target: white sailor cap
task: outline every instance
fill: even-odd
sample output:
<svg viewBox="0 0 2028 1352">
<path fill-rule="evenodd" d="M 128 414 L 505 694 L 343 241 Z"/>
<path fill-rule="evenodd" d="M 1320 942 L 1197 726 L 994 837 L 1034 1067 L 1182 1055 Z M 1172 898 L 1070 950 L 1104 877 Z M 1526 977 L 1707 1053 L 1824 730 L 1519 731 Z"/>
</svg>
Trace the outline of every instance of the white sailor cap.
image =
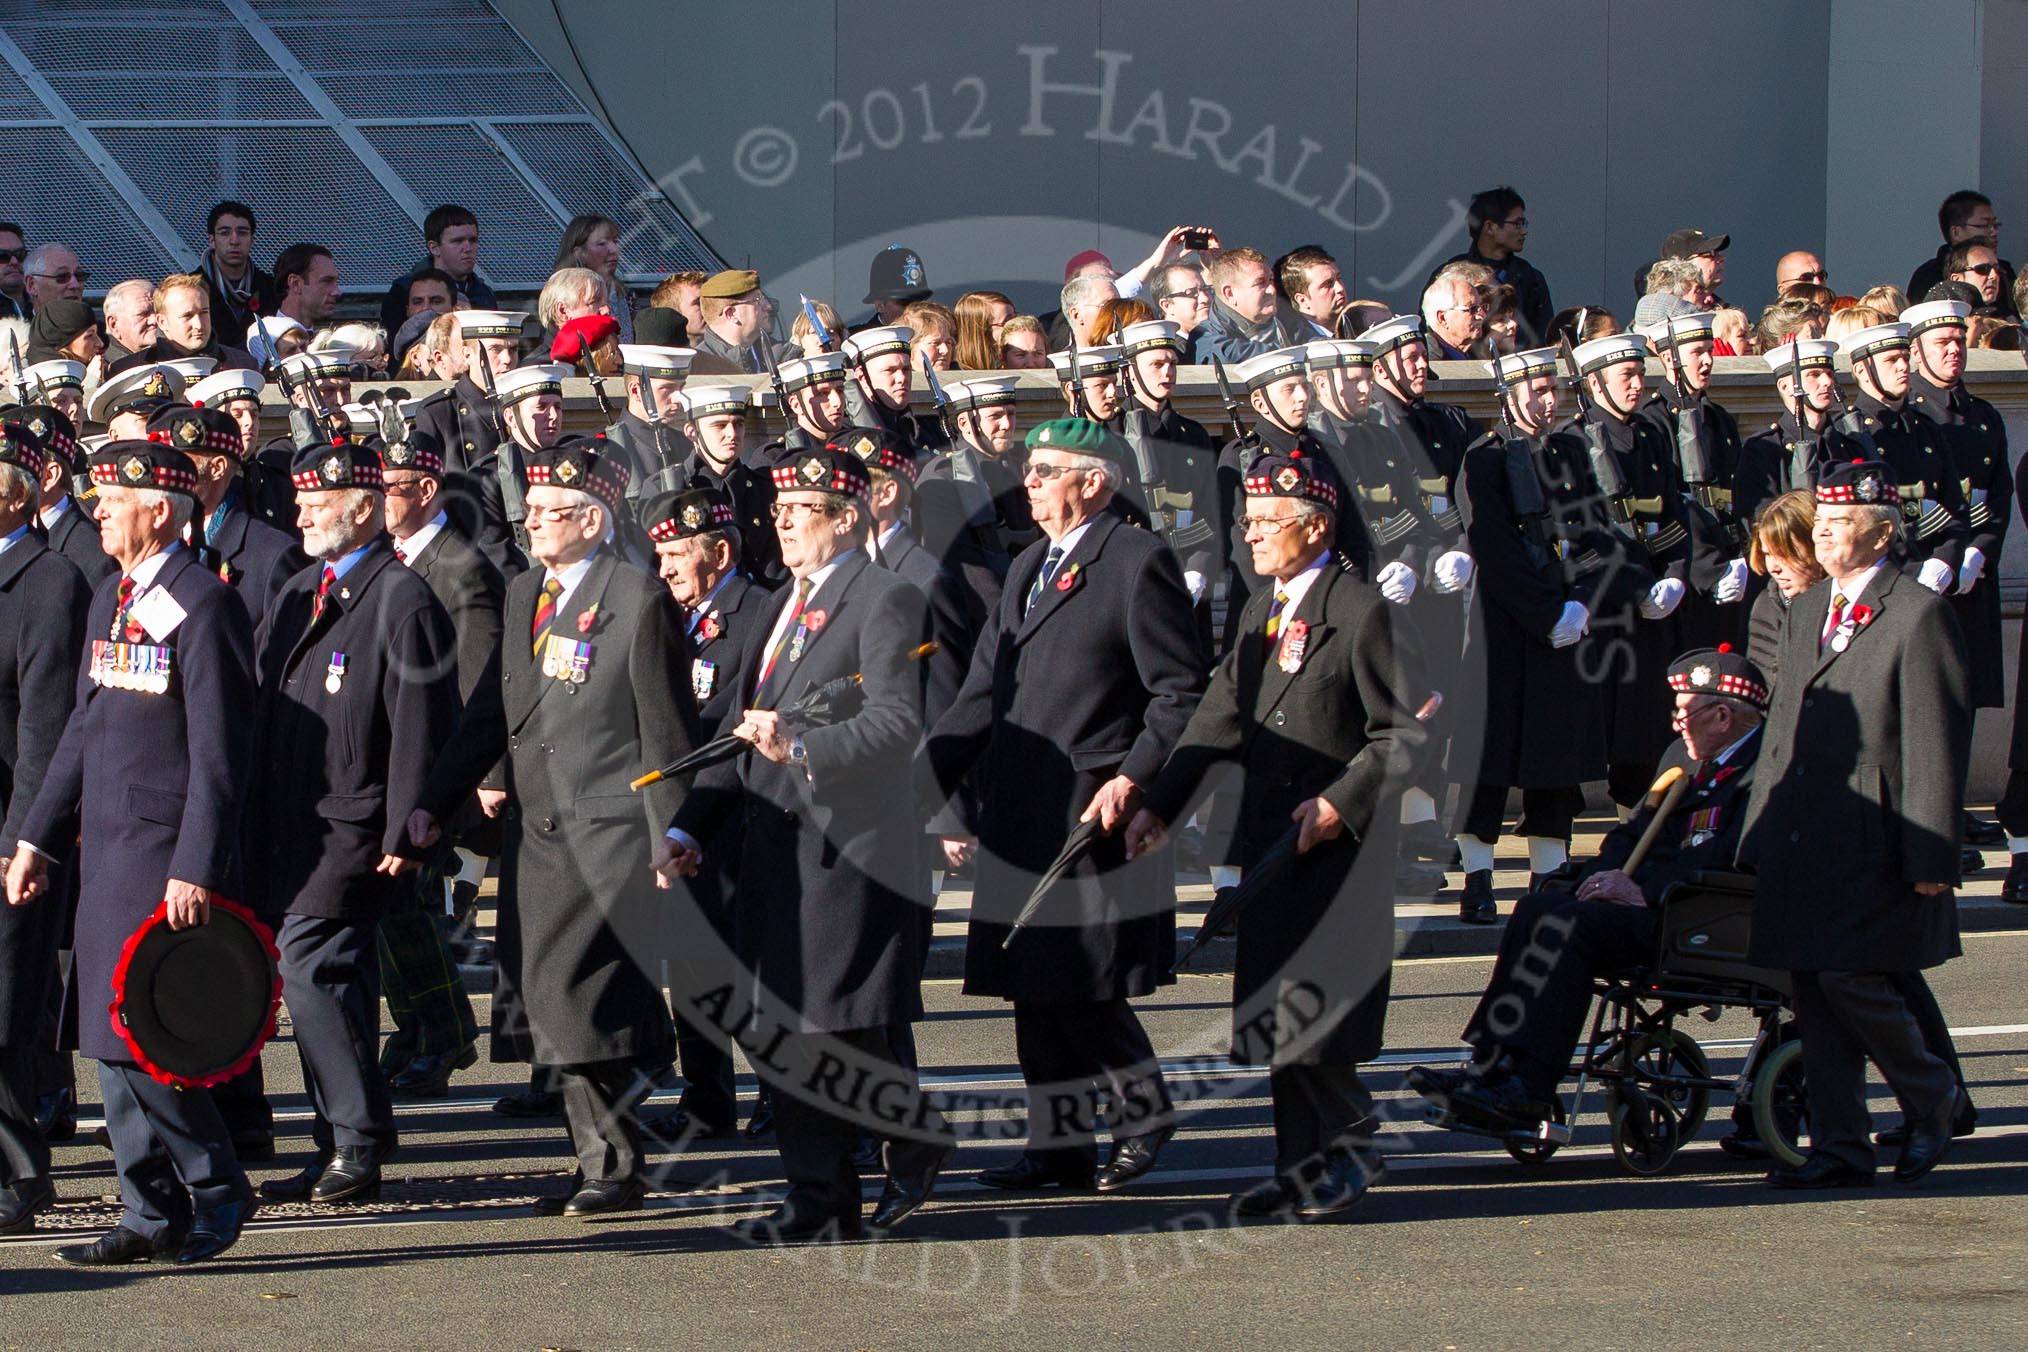
<svg viewBox="0 0 2028 1352">
<path fill-rule="evenodd" d="M 514 368 L 495 377 L 494 388 L 497 403 L 503 408 L 525 399 L 547 394 L 561 396 L 564 380 L 571 374 L 571 368 L 560 364 L 538 363 Z"/>
<path fill-rule="evenodd" d="M 209 356 L 191 357 L 173 359 L 162 363 L 175 371 L 185 379 L 186 384 L 199 381 L 212 374 L 217 366 L 217 359 Z"/>
<path fill-rule="evenodd" d="M 1640 330 L 1658 350 L 1686 343 L 1714 339 L 1715 312 L 1694 309 L 1668 316 Z"/>
<path fill-rule="evenodd" d="M 466 339 L 497 338 L 521 338 L 528 316 L 526 312 L 490 310 L 464 310 L 455 312 L 459 335 Z"/>
<path fill-rule="evenodd" d="M 846 359 L 842 352 L 825 352 L 781 363 L 779 369 L 784 391 L 791 393 L 817 384 L 840 383 L 845 379 Z"/>
<path fill-rule="evenodd" d="M 1357 367 L 1361 368 L 1373 366 L 1378 349 L 1373 343 L 1363 340 L 1322 339 L 1302 345 L 1310 370 L 1316 372 Z"/>
<path fill-rule="evenodd" d="M 57 359 L 32 364 L 26 367 L 24 375 L 27 383 L 32 387 L 38 385 L 45 389 L 66 388 L 81 389 L 86 371 L 84 363 L 64 359 Z"/>
<path fill-rule="evenodd" d="M 1924 301 L 1907 307 L 1898 314 L 1899 322 L 1906 325 L 1911 340 L 1927 329 L 1940 326 L 1953 326 L 1963 329 L 1969 326 L 1971 307 L 1964 302 L 1948 300 Z"/>
<path fill-rule="evenodd" d="M 1116 371 L 1126 363 L 1126 356 L 1123 347 L 1107 344 L 1076 349 L 1076 371 L 1079 379 L 1109 374 Z M 1072 380 L 1072 352 L 1066 351 L 1049 353 L 1049 359 L 1060 383 L 1069 384 Z"/>
<path fill-rule="evenodd" d="M 1909 325 L 1901 322 L 1892 322 L 1857 330 L 1845 336 L 1841 348 L 1854 363 L 1880 353 L 1908 347 L 1910 343 Z"/>
<path fill-rule="evenodd" d="M 231 369 L 219 372 L 189 385 L 186 390 L 186 398 L 194 405 L 201 407 L 219 407 L 240 399 L 258 399 L 266 383 L 265 378 L 257 371 Z"/>
<path fill-rule="evenodd" d="M 1577 363 L 1579 375 L 1589 375 L 1611 366 L 1629 362 L 1644 362 L 1646 355 L 1646 349 L 1640 337 L 1630 333 L 1616 333 L 1602 336 L 1576 346 L 1572 353 Z"/>
<path fill-rule="evenodd" d="M 1260 390 L 1291 376 L 1304 376 L 1307 371 L 1305 347 L 1294 346 L 1258 355 L 1238 364 L 1234 373 L 1249 392 Z"/>
<path fill-rule="evenodd" d="M 1187 344 L 1180 326 L 1173 321 L 1159 319 L 1138 322 L 1124 326 L 1119 332 L 1119 341 L 1127 356 L 1131 358 L 1143 351 L 1159 348 L 1169 348 L 1180 354 L 1186 350 Z"/>
<path fill-rule="evenodd" d="M 686 377 L 695 354 L 693 349 L 670 346 L 638 344 L 619 344 L 619 350 L 624 374 L 666 379 L 678 379 Z"/>
<path fill-rule="evenodd" d="M 748 396 L 745 387 L 724 385 L 687 386 L 678 396 L 688 418 L 693 421 L 706 416 L 728 414 L 744 417 L 748 415 Z"/>
<path fill-rule="evenodd" d="M 762 381 L 754 384 L 747 389 L 747 398 L 750 410 L 756 410 L 764 412 L 778 412 L 781 408 L 781 400 L 770 382 Z"/>
<path fill-rule="evenodd" d="M 1490 374 L 1501 386 L 1509 388 L 1547 375 L 1551 376 L 1560 375 L 1559 350 L 1550 346 L 1497 356 L 1489 365 Z"/>
<path fill-rule="evenodd" d="M 165 365 L 155 364 L 133 367 L 103 381 L 89 397 L 85 411 L 87 421 L 103 424 L 119 411 L 145 404 L 167 400 L 171 401 L 183 398 L 185 382 L 181 375 Z"/>
<path fill-rule="evenodd" d="M 1777 375 L 1788 373 L 1793 365 L 1805 369 L 1832 369 L 1839 345 L 1835 340 L 1798 338 L 1793 341 L 1779 345 L 1762 355 L 1771 371 Z"/>
<path fill-rule="evenodd" d="M 962 382 L 953 382 L 944 387 L 953 411 L 958 412 L 1016 403 L 1019 380 L 1015 377 L 985 377 Z"/>
<path fill-rule="evenodd" d="M 1423 322 L 1419 315 L 1395 315 L 1363 331 L 1359 338 L 1374 345 L 1376 356 L 1384 355 L 1399 347 L 1413 343 L 1426 343 Z"/>
<path fill-rule="evenodd" d="M 377 411 L 359 403 L 353 402 L 342 405 L 341 411 L 348 420 L 351 434 L 355 437 L 361 437 L 378 434 L 380 430 L 380 421 Z"/>
<path fill-rule="evenodd" d="M 846 337 L 841 346 L 842 351 L 853 363 L 862 364 L 875 356 L 897 351 L 907 352 L 915 330 L 903 324 L 868 328 Z"/>
<path fill-rule="evenodd" d="M 282 360 L 280 366 L 294 380 L 348 376 L 356 350 L 348 347 L 333 347 L 318 351 L 302 351 Z"/>
</svg>

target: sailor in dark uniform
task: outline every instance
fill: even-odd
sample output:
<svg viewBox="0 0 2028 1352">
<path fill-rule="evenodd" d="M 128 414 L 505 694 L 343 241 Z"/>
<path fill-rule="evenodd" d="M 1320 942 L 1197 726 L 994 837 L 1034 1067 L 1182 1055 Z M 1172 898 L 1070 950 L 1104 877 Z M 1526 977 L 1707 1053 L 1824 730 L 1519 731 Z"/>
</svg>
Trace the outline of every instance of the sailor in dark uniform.
<svg viewBox="0 0 2028 1352">
<path fill-rule="evenodd" d="M 493 453 L 501 434 L 497 410 L 488 390 L 497 379 L 520 362 L 522 337 L 529 317 L 525 312 L 470 310 L 456 312 L 464 368 L 449 388 L 426 397 L 413 420 L 419 428 L 432 434 L 444 448 L 447 473 L 463 473 Z"/>
<path fill-rule="evenodd" d="M 678 468 L 688 461 L 693 450 L 677 426 L 683 421 L 679 398 L 695 352 L 681 347 L 620 344 L 619 349 L 627 392 L 627 405 L 618 420 L 605 429 L 607 443 L 630 456 L 633 475 L 629 482 L 629 508 L 637 513 L 643 502 L 674 487 Z"/>
<path fill-rule="evenodd" d="M 1656 578 L 1631 608 L 1593 613 L 1578 664 L 1598 682 L 1605 702 L 1609 793 L 1626 810 L 1645 798 L 1669 739 L 1666 674 L 1673 655 L 1681 650 L 1673 614 L 1687 593 L 1690 541 L 1674 448 L 1654 423 L 1636 416 L 1648 349 L 1638 334 L 1606 334 L 1573 349 L 1584 391 L 1579 416 L 1555 429 L 1566 462 L 1590 466 L 1588 494 L 1604 501 L 1613 518 L 1638 546 L 1632 561 Z"/>
<path fill-rule="evenodd" d="M 1857 402 L 1861 427 L 1895 477 L 1905 529 L 1903 541 L 1897 547 L 1898 559 L 1921 584 L 1940 595 L 1949 595 L 1956 586 L 1970 536 L 1969 514 L 1956 461 L 1940 427 L 1910 407 L 1909 324 L 1898 322 L 1860 329 L 1841 340 L 1860 391 Z"/>
<path fill-rule="evenodd" d="M 1216 510 L 1218 498 L 1217 445 L 1204 425 L 1179 413 L 1171 402 L 1186 341 L 1178 325 L 1165 319 L 1127 325 L 1118 334 L 1124 360 L 1120 369 L 1125 388 L 1114 428 L 1132 451 L 1133 481 L 1121 490 L 1180 558 L 1209 655 L 1210 637 L 1209 590 L 1224 566 Z"/>
<path fill-rule="evenodd" d="M 1750 573 L 1745 558 L 1746 524 L 1738 515 L 1732 497 L 1740 449 L 1737 420 L 1710 396 L 1714 315 L 1704 310 L 1671 316 L 1642 331 L 1659 355 L 1665 381 L 1638 409 L 1674 445 L 1691 539 L 1689 593 L 1679 615 L 1685 646 L 1704 647 L 1734 638 L 1742 627 L 1741 605 Z"/>
<path fill-rule="evenodd" d="M 1233 368 L 1232 375 L 1239 381 L 1256 416 L 1251 428 L 1222 447 L 1218 466 L 1220 527 L 1225 536 L 1229 593 L 1224 649 L 1231 648 L 1240 607 L 1262 583 L 1251 567 L 1251 551 L 1246 545 L 1241 520 L 1244 510 L 1243 482 L 1254 460 L 1264 454 L 1315 458 L 1324 465 L 1332 464 L 1326 449 L 1306 428 L 1310 401 L 1306 354 L 1303 348 L 1286 348 L 1259 355 Z M 1340 550 L 1348 529 L 1341 518 L 1333 551 Z"/>
<path fill-rule="evenodd" d="M 781 435 L 765 442 L 749 457 L 754 467 L 765 472 L 797 452 L 821 447 L 849 425 L 847 418 L 847 358 L 841 353 L 823 353 L 782 363 L 779 369 L 788 424 Z"/>
<path fill-rule="evenodd" d="M 509 581 L 527 567 L 525 515 L 526 457 L 556 444 L 562 433 L 562 389 L 570 369 L 556 364 L 532 364 L 503 373 L 495 379 L 495 398 L 505 435 L 484 457 L 470 464 L 464 474 L 446 473 L 445 493 L 450 516 Z"/>
<path fill-rule="evenodd" d="M 766 470 L 745 459 L 745 434 L 750 408 L 746 389 L 730 385 L 692 385 L 682 393 L 683 431 L 694 452 L 682 468 L 676 487 L 711 487 L 725 492 L 733 503 L 736 523 L 740 530 L 743 570 L 750 579 L 772 589 L 783 578 L 772 517 L 774 491 Z"/>
<path fill-rule="evenodd" d="M 199 380 L 187 387 L 186 398 L 195 407 L 215 409 L 230 416 L 241 437 L 241 448 L 236 458 L 239 471 L 234 491 L 241 507 L 256 520 L 293 537 L 297 529 L 293 487 L 286 473 L 271 472 L 257 457 L 261 444 L 261 394 L 267 383 L 259 371 L 226 370 Z"/>
<path fill-rule="evenodd" d="M 74 425 L 82 419 L 84 410 L 83 384 L 88 370 L 84 363 L 66 359 L 55 359 L 30 364 L 22 374 L 20 388 L 26 399 L 51 406 L 64 414 Z"/>
<path fill-rule="evenodd" d="M 909 408 L 914 375 L 909 347 L 915 330 L 901 324 L 867 328 L 848 336 L 840 346 L 856 378 L 846 387 L 848 425 L 884 427 L 905 443 L 919 464 L 942 450 L 948 438 L 936 418 L 918 415 Z"/>
<path fill-rule="evenodd" d="M 1038 537 L 1021 482 L 1021 445 L 1015 410 L 1017 377 L 984 377 L 945 385 L 947 410 L 957 434 L 945 451 L 927 462 L 917 479 L 917 526 L 925 546 L 942 558 L 961 550 L 982 560 L 1003 581 L 1012 557 Z"/>
<path fill-rule="evenodd" d="M 1786 491 L 1813 490 L 1820 472 L 1829 465 L 1870 458 L 1869 446 L 1839 427 L 1840 404 L 1834 366 L 1838 345 L 1834 340 L 1797 338 L 1762 355 L 1774 375 L 1783 412 L 1767 427 L 1742 443 L 1734 487 L 1734 505 L 1741 519 L 1750 523 L 1766 502 Z M 1801 372 L 1801 425 L 1798 421 L 1797 373 Z"/>
</svg>

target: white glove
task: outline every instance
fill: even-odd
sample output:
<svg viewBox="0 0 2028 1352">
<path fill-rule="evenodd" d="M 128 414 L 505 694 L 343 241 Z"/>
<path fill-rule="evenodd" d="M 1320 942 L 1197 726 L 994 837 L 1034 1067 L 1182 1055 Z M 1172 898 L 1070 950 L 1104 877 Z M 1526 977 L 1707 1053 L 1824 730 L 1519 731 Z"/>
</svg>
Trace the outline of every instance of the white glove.
<svg viewBox="0 0 2028 1352">
<path fill-rule="evenodd" d="M 1964 553 L 1964 560 L 1957 574 L 1957 592 L 1966 593 L 1982 578 L 1986 560 L 1980 548 L 1968 546 Z"/>
<path fill-rule="evenodd" d="M 1462 590 L 1471 580 L 1475 566 L 1472 557 L 1463 551 L 1453 550 L 1440 555 L 1434 562 L 1431 569 L 1431 585 L 1437 594 L 1449 594 Z"/>
<path fill-rule="evenodd" d="M 1203 602 L 1208 583 L 1208 579 L 1201 572 L 1193 571 L 1185 571 L 1184 577 L 1193 605 Z"/>
<path fill-rule="evenodd" d="M 1549 643 L 1554 648 L 1563 648 L 1573 645 L 1582 638 L 1588 626 L 1589 613 L 1581 602 L 1565 601 L 1561 615 L 1549 633 Z"/>
<path fill-rule="evenodd" d="M 1733 603 L 1741 599 L 1745 591 L 1749 574 L 1747 562 L 1742 558 L 1730 561 L 1727 565 L 1725 574 L 1714 587 L 1711 593 L 1712 600 L 1719 604 Z"/>
<path fill-rule="evenodd" d="M 1683 581 L 1673 578 L 1663 578 L 1654 584 L 1638 608 L 1642 617 L 1649 619 L 1659 619 L 1668 617 L 1682 600 L 1686 589 Z"/>
<path fill-rule="evenodd" d="M 1924 586 L 1939 594 L 1943 593 L 1953 579 L 1953 571 L 1945 561 L 1933 558 L 1923 562 L 1918 571 L 1918 581 Z"/>
<path fill-rule="evenodd" d="M 1399 560 L 1385 566 L 1377 575 L 1376 586 L 1387 600 L 1396 604 L 1405 604 L 1412 598 L 1417 586 L 1417 579 L 1413 570 Z"/>
</svg>

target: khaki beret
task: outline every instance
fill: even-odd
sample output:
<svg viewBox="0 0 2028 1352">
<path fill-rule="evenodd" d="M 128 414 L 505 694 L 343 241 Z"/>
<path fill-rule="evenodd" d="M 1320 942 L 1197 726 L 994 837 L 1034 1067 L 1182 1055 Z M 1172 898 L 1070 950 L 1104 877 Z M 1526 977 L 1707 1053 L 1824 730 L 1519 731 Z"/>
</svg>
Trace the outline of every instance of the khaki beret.
<svg viewBox="0 0 2028 1352">
<path fill-rule="evenodd" d="M 757 271 L 750 269 L 729 269 L 718 273 L 707 279 L 700 288 L 700 297 L 705 298 L 735 298 L 757 289 L 760 285 Z"/>
</svg>

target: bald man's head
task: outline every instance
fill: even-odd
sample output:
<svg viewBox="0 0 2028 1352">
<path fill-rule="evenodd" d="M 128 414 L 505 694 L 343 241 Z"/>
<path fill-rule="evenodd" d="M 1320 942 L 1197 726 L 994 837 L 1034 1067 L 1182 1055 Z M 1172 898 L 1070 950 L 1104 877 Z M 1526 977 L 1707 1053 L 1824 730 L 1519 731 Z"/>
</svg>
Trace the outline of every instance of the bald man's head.
<svg viewBox="0 0 2028 1352">
<path fill-rule="evenodd" d="M 1776 278 L 1778 294 L 1786 294 L 1794 285 L 1827 285 L 1827 273 L 1820 258 L 1812 252 L 1799 250 L 1784 254 L 1777 263 Z"/>
</svg>

